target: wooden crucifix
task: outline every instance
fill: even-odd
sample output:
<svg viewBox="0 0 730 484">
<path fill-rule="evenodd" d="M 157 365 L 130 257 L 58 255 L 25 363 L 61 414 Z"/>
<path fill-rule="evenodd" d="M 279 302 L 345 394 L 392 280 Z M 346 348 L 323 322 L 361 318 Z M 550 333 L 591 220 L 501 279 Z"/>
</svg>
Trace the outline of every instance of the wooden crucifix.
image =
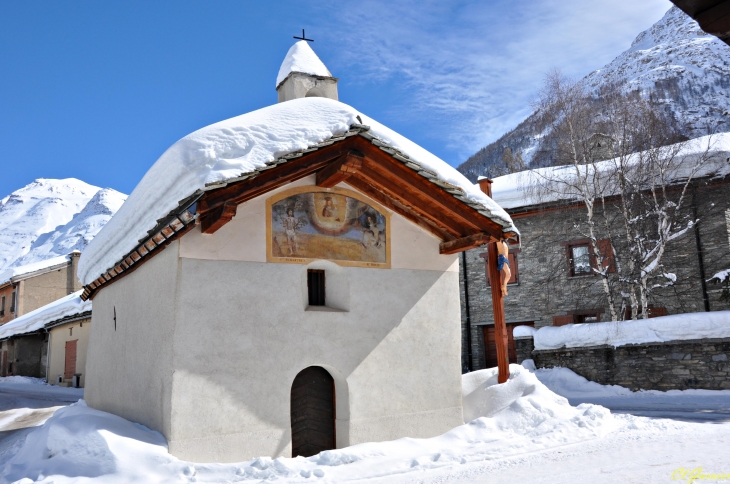
<svg viewBox="0 0 730 484">
<path fill-rule="evenodd" d="M 491 241 L 487 247 L 487 253 L 479 255 L 485 259 L 485 269 L 486 275 L 491 284 L 493 313 L 495 330 L 495 342 L 498 365 L 498 383 L 503 383 L 507 381 L 510 374 L 509 370 L 508 349 L 508 337 L 505 319 L 504 308 L 504 300 L 506 281 L 502 281 L 503 273 L 498 268 L 500 256 L 506 257 L 507 250 L 505 241 Z"/>
</svg>

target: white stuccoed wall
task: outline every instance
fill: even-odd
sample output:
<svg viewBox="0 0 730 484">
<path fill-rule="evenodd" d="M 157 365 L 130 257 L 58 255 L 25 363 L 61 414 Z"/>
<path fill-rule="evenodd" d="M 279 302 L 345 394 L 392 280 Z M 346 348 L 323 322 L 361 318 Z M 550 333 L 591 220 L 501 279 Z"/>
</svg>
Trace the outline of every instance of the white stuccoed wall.
<svg viewBox="0 0 730 484">
<path fill-rule="evenodd" d="M 290 386 L 298 372 L 311 365 L 324 366 L 335 378 L 337 409 L 337 446 L 404 437 L 432 437 L 461 424 L 460 319 L 457 255 L 438 255 L 439 240 L 396 214 L 391 214 L 391 269 L 343 267 L 328 261 L 315 261 L 311 265 L 267 263 L 265 247 L 265 201 L 273 192 L 240 205 L 236 217 L 212 236 L 195 229 L 130 275 L 102 290 L 94 300 L 94 322 L 87 380 L 87 400 L 92 407 L 110 411 L 161 431 L 167 437 L 171 454 L 190 461 L 233 462 L 264 455 L 291 455 L 290 416 Z M 339 311 L 306 311 L 306 268 L 325 268 L 329 294 L 335 295 L 336 284 Z M 127 332 L 120 333 L 120 307 L 135 306 L 136 323 L 127 322 Z M 118 327 L 115 335 L 106 315 L 117 305 Z M 314 176 L 286 186 L 313 185 Z"/>
</svg>

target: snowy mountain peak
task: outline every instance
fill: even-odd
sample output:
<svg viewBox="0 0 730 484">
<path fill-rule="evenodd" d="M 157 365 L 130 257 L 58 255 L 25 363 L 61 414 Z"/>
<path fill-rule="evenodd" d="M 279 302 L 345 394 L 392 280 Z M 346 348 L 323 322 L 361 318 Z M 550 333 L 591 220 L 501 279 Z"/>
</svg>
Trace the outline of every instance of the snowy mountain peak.
<svg viewBox="0 0 730 484">
<path fill-rule="evenodd" d="M 608 86 L 619 86 L 625 91 L 639 91 L 642 95 L 668 110 L 677 120 L 684 135 L 692 139 L 713 132 L 726 132 L 730 130 L 730 47 L 712 35 L 705 33 L 694 20 L 676 7 L 672 7 L 658 22 L 638 35 L 629 48 L 604 67 L 590 73 L 581 81 L 587 89 L 595 93 Z M 498 176 L 506 172 L 502 159 L 506 149 L 528 162 L 536 160 L 536 155 L 542 152 L 541 143 L 546 133 L 541 122 L 534 113 L 514 129 L 475 154 L 458 168 L 473 181 L 480 175 Z M 549 160 L 538 160 L 541 165 L 549 164 Z"/>
<path fill-rule="evenodd" d="M 730 83 L 730 48 L 716 37 L 701 30 L 696 22 L 676 7 L 672 7 L 657 23 L 637 36 L 630 47 L 602 69 L 592 72 L 582 81 L 586 87 L 597 92 L 603 87 L 614 84 L 622 86 L 625 91 L 637 91 L 669 109 L 685 128 L 685 134 L 692 138 L 704 135 L 711 131 L 730 131 L 730 119 L 724 112 L 730 110 L 730 98 L 727 94 Z"/>
<path fill-rule="evenodd" d="M 38 179 L 0 200 L 0 271 L 9 267 L 16 267 L 68 254 L 74 250 L 83 250 L 89 242 L 118 209 L 126 198 L 123 194 L 110 189 L 102 189 L 73 178 L 59 180 L 53 179 Z"/>
</svg>

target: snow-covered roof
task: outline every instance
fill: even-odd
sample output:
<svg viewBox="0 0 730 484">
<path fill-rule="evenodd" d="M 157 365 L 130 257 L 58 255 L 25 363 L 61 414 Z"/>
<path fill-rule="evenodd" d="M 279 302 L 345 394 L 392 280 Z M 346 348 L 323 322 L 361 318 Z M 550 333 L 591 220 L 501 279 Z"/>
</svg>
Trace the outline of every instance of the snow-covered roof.
<svg viewBox="0 0 730 484">
<path fill-rule="evenodd" d="M 438 180 L 452 185 L 461 191 L 460 200 L 475 204 L 506 232 L 518 232 L 508 214 L 453 167 L 416 144 L 346 104 L 326 98 L 310 97 L 280 103 L 205 127 L 181 139 L 168 149 L 149 170 L 116 214 L 90 243 L 81 256 L 78 271 L 83 284 L 89 284 L 136 247 L 141 239 L 148 237 L 148 231 L 154 228 L 159 220 L 178 207 L 179 202 L 200 190 L 212 189 L 228 180 L 232 181 L 256 170 L 268 168 L 267 163 L 298 150 L 306 149 L 335 136 L 344 134 L 354 125 L 364 124 L 370 127 L 368 135 L 408 156 L 409 162 L 433 173 Z"/>
<path fill-rule="evenodd" d="M 292 45 L 280 67 L 277 77 L 276 84 L 277 88 L 291 73 L 296 72 L 324 77 L 333 77 L 330 72 L 312 49 L 307 41 L 302 40 Z"/>
<path fill-rule="evenodd" d="M 512 209 L 559 201 L 580 200 L 580 194 L 571 192 L 566 185 L 562 192 L 552 191 L 549 194 L 532 189 L 551 180 L 569 180 L 575 176 L 575 169 L 572 165 L 541 168 L 514 173 L 494 178 L 491 189 L 494 200 L 505 209 Z M 696 157 L 708 154 L 708 159 L 694 176 L 696 178 L 708 176 L 725 176 L 730 174 L 730 133 L 722 133 L 698 138 L 683 143 L 680 152 L 673 150 L 674 144 L 665 149 L 682 162 L 673 175 L 675 179 L 682 180 L 687 174 L 682 169 L 690 169 Z M 593 164 L 598 172 L 609 172 L 617 167 L 615 160 L 607 160 Z M 638 155 L 633 155 L 636 160 L 640 159 Z M 629 159 L 629 164 L 633 161 Z"/>
<path fill-rule="evenodd" d="M 534 335 L 535 349 L 540 350 L 608 345 L 616 347 L 631 344 L 712 338 L 730 338 L 730 311 L 706 312 L 679 314 L 648 319 L 612 322 L 573 324 L 561 326 L 548 326 L 532 331 L 514 328 L 520 337 Z"/>
<path fill-rule="evenodd" d="M 66 255 L 55 257 L 17 267 L 12 267 L 0 272 L 0 285 L 5 284 L 13 279 L 23 275 L 29 274 L 46 269 L 49 269 L 55 266 L 67 264 L 69 260 L 69 256 Z"/>
<path fill-rule="evenodd" d="M 83 291 L 78 291 L 63 298 L 57 300 L 33 311 L 19 317 L 4 325 L 0 326 L 0 339 L 4 339 L 12 336 L 36 331 L 43 328 L 46 324 L 54 322 L 67 317 L 76 315 L 91 311 L 91 301 L 83 301 L 80 297 Z"/>
</svg>

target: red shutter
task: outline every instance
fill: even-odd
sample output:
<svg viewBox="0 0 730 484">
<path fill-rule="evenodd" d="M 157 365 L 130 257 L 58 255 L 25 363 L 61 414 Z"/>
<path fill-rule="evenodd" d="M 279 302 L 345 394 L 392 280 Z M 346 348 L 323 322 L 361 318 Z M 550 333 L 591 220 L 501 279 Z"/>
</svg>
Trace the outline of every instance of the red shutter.
<svg viewBox="0 0 730 484">
<path fill-rule="evenodd" d="M 597 241 L 598 250 L 601 256 L 602 260 L 602 264 L 604 268 L 608 268 L 608 272 L 612 273 L 616 272 L 615 258 L 610 239 L 602 239 Z"/>
<path fill-rule="evenodd" d="M 556 316 L 553 316 L 553 326 L 560 326 L 570 324 L 574 322 L 574 316 L 572 315 L 560 315 Z"/>
<path fill-rule="evenodd" d="M 65 349 L 65 362 L 64 379 L 71 379 L 76 372 L 76 367 L 77 339 L 72 341 L 67 341 Z"/>
</svg>

